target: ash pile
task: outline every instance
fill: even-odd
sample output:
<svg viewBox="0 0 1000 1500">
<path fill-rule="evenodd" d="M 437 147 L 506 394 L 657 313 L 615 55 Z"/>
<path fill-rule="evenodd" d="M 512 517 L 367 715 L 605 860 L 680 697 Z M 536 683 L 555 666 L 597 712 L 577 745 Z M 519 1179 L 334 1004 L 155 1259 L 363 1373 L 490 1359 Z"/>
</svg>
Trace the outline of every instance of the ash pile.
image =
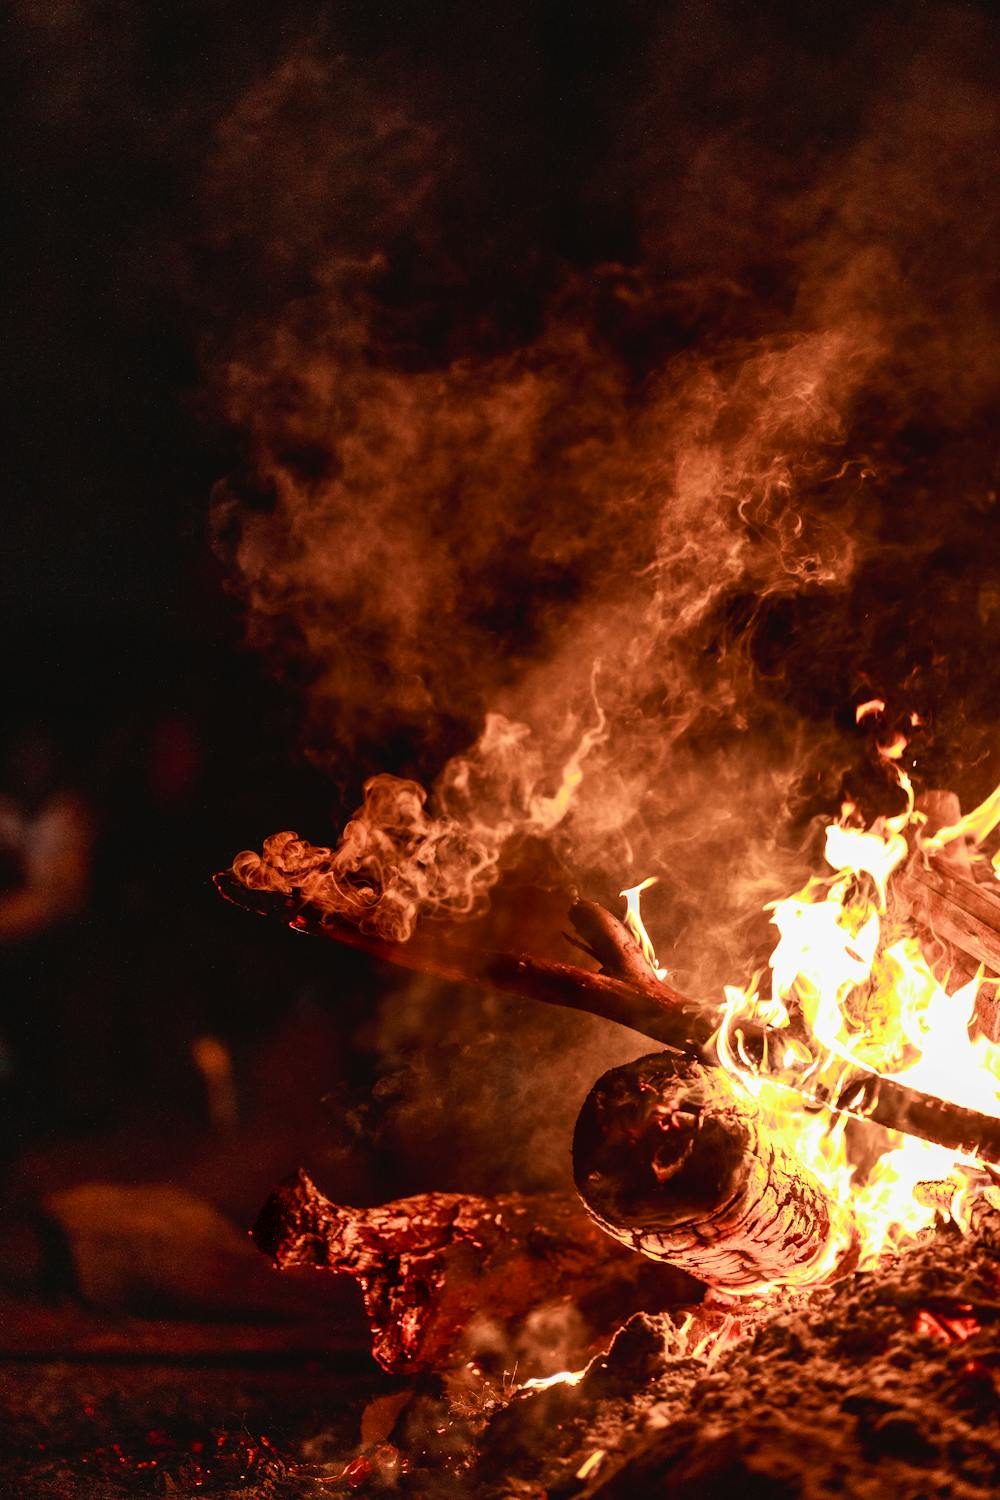
<svg viewBox="0 0 1000 1500">
<path fill-rule="evenodd" d="M 365 1443 L 327 1466 L 323 1492 L 390 1492 L 424 1498 L 479 1494 L 487 1500 L 586 1500 L 665 1495 L 691 1500 L 708 1496 L 795 1497 L 895 1495 L 985 1497 L 997 1494 L 1000 1473 L 1000 1214 L 983 1206 L 969 1235 L 941 1223 L 923 1247 L 820 1288 L 737 1304 L 690 1286 L 670 1288 L 701 1300 L 654 1313 L 636 1312 L 584 1368 L 518 1384 L 515 1376 L 488 1378 L 472 1360 L 410 1375 L 392 1395 L 376 1397 L 361 1420 Z M 444 1361 L 449 1355 L 440 1337 L 422 1351 Z M 524 1213 L 541 1209 L 526 1199 L 517 1207 Z M 461 1358 L 461 1338 L 450 1349 L 452 1360 Z M 423 1362 L 411 1347 L 410 1364 Z M 397 1345 L 398 1367 L 407 1361 Z"/>
</svg>

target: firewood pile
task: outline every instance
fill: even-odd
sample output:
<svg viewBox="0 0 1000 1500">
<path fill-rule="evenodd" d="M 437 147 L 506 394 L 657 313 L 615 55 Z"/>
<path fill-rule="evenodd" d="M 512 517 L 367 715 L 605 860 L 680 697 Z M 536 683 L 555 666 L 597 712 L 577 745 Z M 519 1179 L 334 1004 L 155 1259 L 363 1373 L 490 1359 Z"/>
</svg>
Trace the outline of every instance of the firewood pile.
<svg viewBox="0 0 1000 1500">
<path fill-rule="evenodd" d="M 247 888 L 227 874 L 216 878 L 223 894 L 236 903 L 419 972 L 596 1013 L 643 1033 L 667 1048 L 604 1074 L 581 1109 L 571 1152 L 579 1202 L 558 1196 L 493 1200 L 434 1193 L 368 1210 L 330 1204 L 302 1172 L 272 1194 L 253 1234 L 279 1267 L 309 1265 L 353 1276 L 363 1290 L 376 1358 L 409 1381 L 378 1438 L 346 1460 L 340 1482 L 425 1496 L 624 1497 L 642 1494 L 807 1496 L 828 1494 L 993 1495 L 1000 1484 L 1000 1223 L 994 1195 L 976 1205 L 974 1228 L 965 1238 L 943 1218 L 918 1250 L 857 1272 L 859 1242 L 848 1203 L 838 1201 L 769 1129 L 751 1100 L 733 1092 L 720 1070 L 711 1012 L 657 980 L 630 932 L 603 908 L 579 901 L 570 913 L 575 939 L 599 970 L 511 955 L 477 953 L 446 941 L 387 942 L 315 912 L 293 893 Z M 854 1067 L 827 1093 L 801 1079 L 812 1104 L 854 1117 L 861 1132 L 887 1127 L 1000 1164 L 1000 1121 Z M 896 889 L 905 915 L 961 974 L 983 964 L 1000 970 L 1000 899 L 957 862 L 912 861 Z M 495 1356 L 523 1346 L 534 1310 L 561 1305 L 574 1308 L 574 1338 L 536 1339 L 530 1354 L 554 1373 L 522 1384 Z M 613 1289 L 610 1344 L 593 1353 L 602 1320 L 579 1317 L 598 1285 Z M 750 1023 L 739 1039 L 755 1064 L 766 1068 L 771 1037 L 765 1025 Z M 997 1030 L 986 989 L 977 1023 L 988 1038 Z"/>
</svg>

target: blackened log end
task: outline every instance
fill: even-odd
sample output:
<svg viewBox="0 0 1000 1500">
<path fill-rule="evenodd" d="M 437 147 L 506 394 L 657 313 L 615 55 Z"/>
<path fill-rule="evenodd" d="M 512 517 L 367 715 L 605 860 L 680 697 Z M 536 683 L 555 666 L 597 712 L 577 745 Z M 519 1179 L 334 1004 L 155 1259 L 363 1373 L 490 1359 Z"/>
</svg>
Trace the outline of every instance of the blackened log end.
<svg viewBox="0 0 1000 1500">
<path fill-rule="evenodd" d="M 266 1202 L 250 1232 L 254 1243 L 280 1267 L 299 1265 L 325 1266 L 330 1263 L 329 1249 L 331 1205 L 303 1170 L 299 1170 L 276 1187 Z"/>
<path fill-rule="evenodd" d="M 574 1174 L 578 1191 L 595 1216 L 613 1226 L 641 1225 L 647 1230 L 659 1230 L 706 1218 L 737 1195 L 745 1181 L 750 1129 L 731 1092 L 714 1076 L 667 1053 L 655 1053 L 602 1075 L 586 1100 L 576 1126 L 573 1145 Z"/>
</svg>

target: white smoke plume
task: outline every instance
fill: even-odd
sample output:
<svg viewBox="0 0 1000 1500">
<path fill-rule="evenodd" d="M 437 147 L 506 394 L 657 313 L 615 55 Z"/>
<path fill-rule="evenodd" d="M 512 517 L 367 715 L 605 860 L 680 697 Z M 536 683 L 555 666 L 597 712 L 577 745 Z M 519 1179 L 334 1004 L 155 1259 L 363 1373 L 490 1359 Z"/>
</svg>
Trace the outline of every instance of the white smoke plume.
<svg viewBox="0 0 1000 1500">
<path fill-rule="evenodd" d="M 311 48 L 291 53 L 243 99 L 219 132 L 208 199 L 221 238 L 256 235 L 251 278 L 262 312 L 236 325 L 215 374 L 222 404 L 246 444 L 246 476 L 220 490 L 216 524 L 247 602 L 250 637 L 300 689 L 306 741 L 317 763 L 370 772 L 359 809 L 329 846 L 282 833 L 235 863 L 247 883 L 290 890 L 382 934 L 405 938 L 420 918 L 473 916 L 528 839 L 545 838 L 563 878 L 604 894 L 653 873 L 668 963 L 705 985 L 744 959 L 740 924 L 802 859 L 810 815 L 832 805 L 843 773 L 865 763 L 864 742 L 847 728 L 853 696 L 883 670 L 903 705 L 933 688 L 937 648 L 900 638 L 919 572 L 953 524 L 968 534 L 992 504 L 975 476 L 944 518 L 924 496 L 965 423 L 979 423 L 996 394 L 985 330 L 994 314 L 980 276 L 989 235 L 987 145 L 998 137 L 997 107 L 975 78 L 975 23 L 945 28 L 943 65 L 913 36 L 857 99 L 857 119 L 827 148 L 818 134 L 784 162 L 767 101 L 775 80 L 750 57 L 745 77 L 716 35 L 719 91 L 734 79 L 768 128 L 704 128 L 676 102 L 706 63 L 686 53 L 677 19 L 665 21 L 639 95 L 629 99 L 588 190 L 633 197 L 639 246 L 634 262 L 558 268 L 531 336 L 507 337 L 492 294 L 457 296 L 483 265 L 495 277 L 494 247 L 456 244 L 451 229 L 482 190 L 454 119 L 439 119 L 399 77 L 370 79 Z M 417 776 L 379 772 L 384 747 Z M 914 422 L 934 433 L 934 452 L 914 450 Z M 972 584 L 989 609 L 989 577 Z"/>
</svg>

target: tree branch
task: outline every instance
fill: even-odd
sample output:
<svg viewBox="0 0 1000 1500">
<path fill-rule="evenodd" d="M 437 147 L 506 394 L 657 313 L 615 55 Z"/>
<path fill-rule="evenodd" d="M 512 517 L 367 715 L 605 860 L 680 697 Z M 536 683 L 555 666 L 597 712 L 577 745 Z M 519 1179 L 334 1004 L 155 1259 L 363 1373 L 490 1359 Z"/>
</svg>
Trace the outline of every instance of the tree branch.
<svg viewBox="0 0 1000 1500">
<path fill-rule="evenodd" d="M 465 985 L 472 985 L 593 1014 L 631 1029 L 680 1054 L 711 1066 L 720 1062 L 714 1043 L 720 1019 L 716 1008 L 688 999 L 650 975 L 626 981 L 572 965 L 515 955 L 470 949 L 448 942 L 419 937 L 402 944 L 374 937 L 317 911 L 293 895 L 249 890 L 229 870 L 214 877 L 223 896 L 245 909 L 286 921 L 293 929 L 318 935 L 404 968 Z M 1000 1119 L 926 1094 L 859 1067 L 839 1068 L 834 1085 L 824 1079 L 812 1060 L 782 1065 L 781 1081 L 814 1103 L 912 1135 L 1000 1166 Z M 739 1021 L 734 1030 L 747 1064 L 767 1074 L 772 1047 L 776 1057 L 785 1057 L 788 1035 L 755 1022 Z"/>
</svg>

